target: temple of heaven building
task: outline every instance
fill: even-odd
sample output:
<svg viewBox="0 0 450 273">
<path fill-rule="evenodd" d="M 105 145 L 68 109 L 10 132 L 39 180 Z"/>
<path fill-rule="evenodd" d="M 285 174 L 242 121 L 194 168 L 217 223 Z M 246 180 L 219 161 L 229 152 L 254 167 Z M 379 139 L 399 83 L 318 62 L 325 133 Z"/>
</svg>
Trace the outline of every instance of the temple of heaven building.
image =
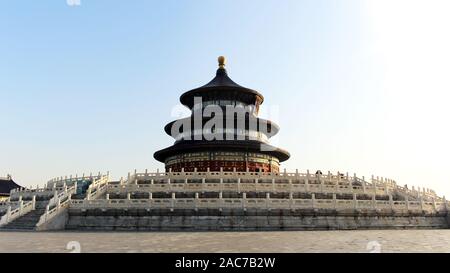
<svg viewBox="0 0 450 273">
<path fill-rule="evenodd" d="M 403 187 L 394 180 L 372 175 L 368 177 L 336 171 L 296 171 L 280 170 L 279 164 L 290 157 L 288 152 L 269 144 L 269 139 L 279 131 L 279 127 L 271 121 L 258 117 L 259 108 L 263 101 L 263 96 L 257 91 L 238 85 L 228 77 L 223 56 L 219 58 L 219 66 L 215 78 L 207 84 L 182 94 L 180 101 L 192 111 L 188 117 L 178 119 L 165 126 L 165 132 L 176 140 L 172 146 L 155 152 L 154 157 L 165 164 L 165 171 L 132 171 L 119 179 L 111 179 L 109 172 L 102 174 L 85 173 L 53 178 L 43 186 L 10 189 L 7 197 L 0 201 L 0 230 L 45 230 L 181 231 L 192 230 L 199 231 L 228 230 L 232 231 L 358 229 L 450 228 L 450 204 L 446 198 L 427 188 Z M 15 187 L 9 177 L 3 184 Z"/>
<path fill-rule="evenodd" d="M 155 159 L 165 164 L 166 171 L 208 171 L 219 171 L 222 167 L 222 171 L 237 171 L 268 172 L 279 173 L 279 163 L 287 160 L 290 156 L 288 152 L 282 149 L 272 146 L 268 142 L 269 138 L 279 132 L 279 127 L 273 122 L 258 117 L 259 108 L 265 98 L 255 90 L 240 86 L 230 79 L 225 68 L 225 58 L 221 55 L 218 59 L 219 65 L 215 77 L 207 84 L 189 91 L 181 95 L 180 102 L 191 110 L 191 116 L 171 122 L 165 126 L 165 132 L 175 138 L 175 144 L 162 150 L 157 151 L 154 155 Z M 222 110 L 209 116 L 204 114 L 209 109 Z M 218 122 L 212 126 L 206 126 L 214 119 Z M 196 124 L 196 113 L 198 113 L 198 121 Z"/>
</svg>

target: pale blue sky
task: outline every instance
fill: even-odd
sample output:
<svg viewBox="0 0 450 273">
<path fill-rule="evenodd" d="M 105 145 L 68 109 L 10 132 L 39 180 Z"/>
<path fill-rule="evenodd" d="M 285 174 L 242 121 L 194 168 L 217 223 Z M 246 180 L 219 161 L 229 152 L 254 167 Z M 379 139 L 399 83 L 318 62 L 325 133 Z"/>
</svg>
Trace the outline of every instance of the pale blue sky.
<svg viewBox="0 0 450 273">
<path fill-rule="evenodd" d="M 229 76 L 239 84 L 259 90 L 266 98 L 262 110 L 279 109 L 278 114 L 265 116 L 277 121 L 282 128 L 274 144 L 291 151 L 291 159 L 282 165 L 289 170 L 328 170 L 390 177 L 402 184 L 426 186 L 450 197 L 450 180 L 446 173 L 449 169 L 449 66 L 450 60 L 447 15 L 450 11 L 448 1 L 312 1 L 180 1 L 137 1 L 81 0 L 81 6 L 69 6 L 65 0 L 41 1 L 3 0 L 0 11 L 0 98 L 2 107 L 0 117 L 0 176 L 10 173 L 23 185 L 42 184 L 53 177 L 85 172 L 110 171 L 116 179 L 135 168 L 154 170 L 164 166 L 153 159 L 153 152 L 172 144 L 173 140 L 163 132 L 163 126 L 174 118 L 171 114 L 183 92 L 207 83 L 215 75 L 217 55 L 227 55 Z"/>
</svg>

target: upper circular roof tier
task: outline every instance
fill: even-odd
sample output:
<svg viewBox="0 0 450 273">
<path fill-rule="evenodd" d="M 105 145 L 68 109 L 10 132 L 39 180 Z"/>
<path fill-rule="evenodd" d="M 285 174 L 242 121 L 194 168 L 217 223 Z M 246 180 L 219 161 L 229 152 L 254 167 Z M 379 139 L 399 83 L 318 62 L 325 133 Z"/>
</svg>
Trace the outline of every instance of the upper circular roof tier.
<svg viewBox="0 0 450 273">
<path fill-rule="evenodd" d="M 241 86 L 230 79 L 224 66 L 224 61 L 221 63 L 219 58 L 219 69 L 217 70 L 215 78 L 205 85 L 195 89 L 188 91 L 181 95 L 180 102 L 190 108 L 192 108 L 194 104 L 194 97 L 202 97 L 203 101 L 220 99 L 229 100 L 237 100 L 249 104 L 262 104 L 264 97 L 257 91 Z"/>
<path fill-rule="evenodd" d="M 262 129 L 259 125 L 267 125 L 267 132 L 263 132 L 269 137 L 276 135 L 279 132 L 280 128 L 276 123 L 266 119 L 256 117 L 256 128 L 258 132 Z M 172 128 L 177 121 L 183 124 L 191 124 L 191 131 L 195 129 L 194 122 L 194 117 L 192 116 L 187 117 L 170 122 L 164 127 L 164 131 L 170 136 L 172 136 Z M 223 127 L 225 128 L 227 124 L 227 120 L 234 120 L 233 124 L 237 126 L 237 117 L 231 117 L 223 116 Z M 250 129 L 250 124 L 248 115 L 245 118 L 245 127 L 241 129 L 246 129 L 246 130 Z M 202 130 L 204 125 L 213 118 L 209 117 L 202 117 Z"/>
</svg>

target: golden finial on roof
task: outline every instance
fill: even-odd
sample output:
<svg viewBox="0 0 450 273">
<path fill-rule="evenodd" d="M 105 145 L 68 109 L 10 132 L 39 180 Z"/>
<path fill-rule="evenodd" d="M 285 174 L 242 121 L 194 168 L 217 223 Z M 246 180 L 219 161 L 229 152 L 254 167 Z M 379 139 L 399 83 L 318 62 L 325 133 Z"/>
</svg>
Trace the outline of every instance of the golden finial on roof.
<svg viewBox="0 0 450 273">
<path fill-rule="evenodd" d="M 220 68 L 224 69 L 226 61 L 225 57 L 223 56 L 219 56 L 218 58 L 219 68 Z"/>
</svg>

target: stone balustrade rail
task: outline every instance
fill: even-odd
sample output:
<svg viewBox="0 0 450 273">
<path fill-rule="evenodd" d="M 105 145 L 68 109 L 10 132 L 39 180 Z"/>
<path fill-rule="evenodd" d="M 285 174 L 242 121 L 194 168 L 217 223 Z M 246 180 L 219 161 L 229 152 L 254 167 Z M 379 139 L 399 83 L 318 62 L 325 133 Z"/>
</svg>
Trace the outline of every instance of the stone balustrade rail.
<svg viewBox="0 0 450 273">
<path fill-rule="evenodd" d="M 34 197 L 31 201 L 27 202 L 25 202 L 21 200 L 19 202 L 19 207 L 13 210 L 11 206 L 8 207 L 6 214 L 1 217 L 0 222 L 0 227 L 7 225 L 9 223 L 35 209 L 36 204 L 36 200 Z"/>
<path fill-rule="evenodd" d="M 54 218 L 65 209 L 69 206 L 71 198 L 72 197 L 70 196 L 76 192 L 76 184 L 70 187 L 65 189 L 65 190 L 60 192 L 57 194 L 55 194 L 53 198 L 49 200 L 49 202 L 46 207 L 46 209 L 44 213 L 40 218 L 36 225 L 36 229 L 39 229 L 39 227 L 48 222 Z"/>
<path fill-rule="evenodd" d="M 376 176 L 378 177 L 373 176 L 367 181 L 364 176 L 360 178 L 355 175 L 351 176 L 339 173 L 335 174 L 329 172 L 326 174 L 311 174 L 309 170 L 305 173 L 300 173 L 297 169 L 295 173 L 288 172 L 274 173 L 248 172 L 228 172 L 224 171 L 214 172 L 183 172 L 155 172 L 151 173 L 146 170 L 144 173 L 138 173 L 135 169 L 134 174 L 129 173 L 126 181 L 121 180 L 121 183 L 109 184 L 108 192 L 112 192 L 115 190 L 122 192 L 128 190 L 143 191 L 191 191 L 200 190 L 205 191 L 209 190 L 220 191 L 221 189 L 243 191 L 250 189 L 258 191 L 278 191 L 309 192 L 314 191 L 327 193 L 331 193 L 384 194 L 388 195 L 393 193 L 397 193 L 414 197 L 418 199 L 422 198 L 428 201 L 437 200 L 444 201 L 432 190 L 424 188 L 416 190 L 415 188 L 409 189 L 398 185 L 394 180 Z M 190 181 L 195 181 L 202 180 L 203 186 L 188 186 Z M 152 186 L 138 185 L 143 181 L 151 182 Z M 228 186 L 222 186 L 230 183 L 223 183 L 232 181 L 239 185 Z M 172 183 L 180 180 L 185 182 L 185 186 L 178 186 L 183 183 Z M 123 185 L 134 185 L 139 186 L 129 186 L 132 188 L 124 188 Z M 242 186 L 248 184 L 249 181 L 256 185 L 248 186 Z M 217 183 L 208 183 L 214 179 Z M 272 189 L 267 184 L 273 183 Z"/>
<path fill-rule="evenodd" d="M 105 176 L 109 176 L 109 172 L 105 175 L 100 172 L 96 175 L 94 175 L 91 173 L 88 175 L 82 174 L 82 176 L 78 176 L 78 175 L 79 174 L 62 177 L 53 178 L 47 182 L 47 187 L 52 188 L 54 184 L 55 185 L 60 186 L 67 185 L 71 185 L 77 182 L 79 183 L 87 180 L 92 181 L 96 180 L 94 179 L 99 179 Z"/>
<path fill-rule="evenodd" d="M 288 198 L 284 199 L 262 198 L 170 198 L 126 199 L 108 199 L 86 200 L 70 200 L 70 208 L 79 209 L 104 209 L 113 208 L 128 209 L 132 208 L 155 209 L 197 209 L 204 208 L 213 209 L 236 208 L 246 209 L 247 208 L 272 209 L 333 209 L 338 211 L 347 210 L 384 210 L 407 213 L 409 212 L 426 213 L 448 212 L 448 204 L 441 202 L 395 201 L 391 200 L 387 201 L 381 200 L 345 200 L 333 198 L 334 199 L 315 199 L 314 196 L 310 199 L 304 199 Z"/>
<path fill-rule="evenodd" d="M 86 194 L 86 198 L 87 200 L 96 199 L 103 195 L 105 193 L 106 193 L 109 180 L 109 175 L 104 175 L 106 176 L 101 176 L 97 179 L 94 179 L 90 186 L 88 188 Z"/>
</svg>

